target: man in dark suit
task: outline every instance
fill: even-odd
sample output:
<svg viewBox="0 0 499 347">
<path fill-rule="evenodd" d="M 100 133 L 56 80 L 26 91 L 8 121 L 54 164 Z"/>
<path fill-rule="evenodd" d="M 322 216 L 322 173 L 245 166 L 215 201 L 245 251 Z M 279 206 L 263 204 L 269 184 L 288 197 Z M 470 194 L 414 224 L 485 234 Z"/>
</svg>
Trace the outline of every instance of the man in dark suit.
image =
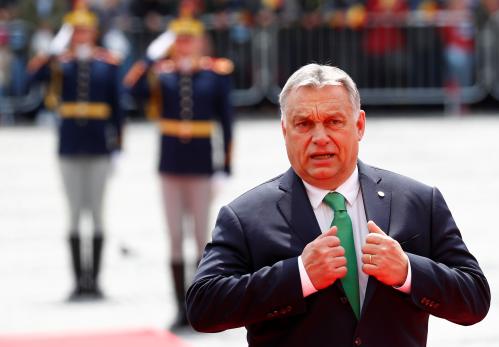
<svg viewBox="0 0 499 347">
<path fill-rule="evenodd" d="M 436 189 L 394 173 L 366 165 L 358 159 L 358 150 L 365 128 L 365 113 L 360 108 L 360 98 L 355 84 L 345 72 L 333 67 L 311 64 L 301 68 L 290 77 L 280 95 L 282 127 L 288 155 L 292 168 L 283 174 L 251 190 L 221 209 L 213 234 L 213 240 L 208 244 L 194 280 L 187 293 L 187 309 L 190 322 L 197 331 L 212 332 L 246 326 L 249 346 L 426 346 L 429 314 L 463 325 L 475 324 L 484 318 L 490 306 L 490 289 L 477 261 L 467 249 L 441 193 Z"/>
</svg>

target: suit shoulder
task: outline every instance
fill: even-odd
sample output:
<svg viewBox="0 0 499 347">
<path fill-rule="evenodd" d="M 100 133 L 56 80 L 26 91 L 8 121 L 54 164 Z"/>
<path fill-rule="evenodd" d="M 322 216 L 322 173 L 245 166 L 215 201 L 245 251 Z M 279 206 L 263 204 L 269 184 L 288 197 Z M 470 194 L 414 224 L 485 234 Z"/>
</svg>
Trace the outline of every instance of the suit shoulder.
<svg viewBox="0 0 499 347">
<path fill-rule="evenodd" d="M 96 48 L 94 57 L 98 60 L 106 63 L 112 65 L 118 65 L 121 63 L 121 59 L 115 54 L 108 50 L 100 47 Z"/>
<path fill-rule="evenodd" d="M 371 167 L 379 176 L 383 180 L 385 184 L 391 184 L 395 188 L 399 188 L 406 191 L 410 192 L 423 191 L 429 191 L 433 189 L 433 187 L 427 184 L 410 177 L 389 170 L 371 166 Z"/>
</svg>

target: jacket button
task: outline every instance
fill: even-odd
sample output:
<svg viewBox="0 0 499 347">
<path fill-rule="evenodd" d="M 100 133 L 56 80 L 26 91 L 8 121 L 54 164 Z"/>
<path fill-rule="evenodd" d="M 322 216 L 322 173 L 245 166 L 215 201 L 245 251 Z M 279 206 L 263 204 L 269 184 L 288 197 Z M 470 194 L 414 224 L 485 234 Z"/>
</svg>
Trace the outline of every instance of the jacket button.
<svg viewBox="0 0 499 347">
<path fill-rule="evenodd" d="M 292 306 L 287 306 L 286 309 L 287 313 L 291 312 L 292 310 Z"/>
<path fill-rule="evenodd" d="M 361 338 L 357 337 L 358 338 L 355 338 L 354 342 L 355 346 L 359 346 L 363 343 L 362 342 Z"/>
<path fill-rule="evenodd" d="M 341 298 L 340 296 L 340 300 L 342 304 L 347 304 L 348 302 L 348 298 L 346 296 L 342 296 Z"/>
</svg>

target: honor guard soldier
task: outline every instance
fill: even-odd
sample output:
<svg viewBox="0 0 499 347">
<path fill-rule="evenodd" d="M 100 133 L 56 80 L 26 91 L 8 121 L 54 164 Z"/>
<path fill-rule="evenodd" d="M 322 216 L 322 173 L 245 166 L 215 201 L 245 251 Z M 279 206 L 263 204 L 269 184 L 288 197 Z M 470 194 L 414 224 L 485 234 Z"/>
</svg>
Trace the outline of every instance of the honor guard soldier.
<svg viewBox="0 0 499 347">
<path fill-rule="evenodd" d="M 146 58 L 133 66 L 125 78 L 125 85 L 131 94 L 136 97 L 149 99 L 147 110 L 149 118 L 157 119 L 161 136 L 161 145 L 159 165 L 164 206 L 170 241 L 170 264 L 178 310 L 176 318 L 171 328 L 176 329 L 189 326 L 186 316 L 184 303 L 185 289 L 185 263 L 182 248 L 184 232 L 183 227 L 183 217 L 191 218 L 197 246 L 197 257 L 200 258 L 208 237 L 208 226 L 212 197 L 212 176 L 216 170 L 230 174 L 233 112 L 230 100 L 232 63 L 229 59 L 207 57 L 202 55 L 204 40 L 204 27 L 202 23 L 190 16 L 185 15 L 171 21 L 167 31 L 154 40 L 148 48 Z M 220 124 L 223 136 L 224 162 L 217 168 L 213 158 L 212 139 L 216 122 Z"/>
<path fill-rule="evenodd" d="M 97 16 L 87 9 L 84 2 L 78 2 L 73 10 L 65 16 L 62 28 L 51 43 L 48 53 L 33 58 L 28 67 L 30 74 L 30 83 L 43 82 L 47 83 L 46 106 L 54 110 L 59 117 L 58 128 L 59 141 L 58 146 L 60 168 L 70 212 L 69 243 L 75 280 L 75 287 L 69 300 L 84 298 L 98 298 L 102 297 L 98 282 L 104 236 L 102 216 L 104 192 L 111 167 L 111 154 L 121 149 L 123 120 L 119 104 L 119 93 L 121 82 L 118 73 L 120 61 L 108 51 L 96 45 L 98 30 Z M 93 220 L 93 233 L 91 242 L 81 242 L 79 226 L 81 214 L 89 211 Z"/>
</svg>

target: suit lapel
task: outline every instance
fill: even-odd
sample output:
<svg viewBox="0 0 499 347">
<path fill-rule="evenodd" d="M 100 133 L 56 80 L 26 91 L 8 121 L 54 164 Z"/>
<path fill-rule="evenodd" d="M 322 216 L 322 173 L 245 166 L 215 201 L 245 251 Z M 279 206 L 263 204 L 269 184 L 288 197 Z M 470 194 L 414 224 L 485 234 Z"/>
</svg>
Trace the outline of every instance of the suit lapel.
<svg viewBox="0 0 499 347">
<path fill-rule="evenodd" d="M 389 234 L 389 226 L 391 206 L 391 191 L 385 188 L 381 177 L 375 169 L 360 162 L 358 162 L 359 174 L 359 178 L 367 221 L 372 220 L 386 233 Z M 374 277 L 369 277 L 367 288 L 362 309 L 361 316 L 367 307 L 372 297 L 377 286 L 378 281 Z"/>
<path fill-rule="evenodd" d="M 308 198 L 305 188 L 300 178 L 299 178 L 291 168 L 282 176 L 279 188 L 285 192 L 282 197 L 277 203 L 279 210 L 290 226 L 291 229 L 303 243 L 304 246 L 319 236 L 321 232 Z M 360 184 L 364 205 L 367 220 L 373 220 L 384 232 L 389 233 L 389 227 L 391 204 L 391 190 L 388 190 L 384 185 L 381 177 L 374 168 L 366 165 L 359 161 L 358 163 Z M 378 281 L 370 276 L 368 283 L 362 309 L 361 316 L 371 300 L 377 285 Z M 343 292 L 340 280 L 334 283 L 338 289 Z"/>
<path fill-rule="evenodd" d="M 359 171 L 359 178 L 366 215 L 367 220 L 373 220 L 385 233 L 389 233 L 390 210 L 391 206 L 391 190 L 387 190 L 382 181 L 382 177 L 377 173 L 375 169 L 366 165 L 359 161 L 358 165 Z"/>
<path fill-rule="evenodd" d="M 282 197 L 277 203 L 279 210 L 290 226 L 292 230 L 303 242 L 304 246 L 319 236 L 321 232 L 302 181 L 291 168 L 282 176 L 279 188 L 285 192 Z"/>
</svg>

